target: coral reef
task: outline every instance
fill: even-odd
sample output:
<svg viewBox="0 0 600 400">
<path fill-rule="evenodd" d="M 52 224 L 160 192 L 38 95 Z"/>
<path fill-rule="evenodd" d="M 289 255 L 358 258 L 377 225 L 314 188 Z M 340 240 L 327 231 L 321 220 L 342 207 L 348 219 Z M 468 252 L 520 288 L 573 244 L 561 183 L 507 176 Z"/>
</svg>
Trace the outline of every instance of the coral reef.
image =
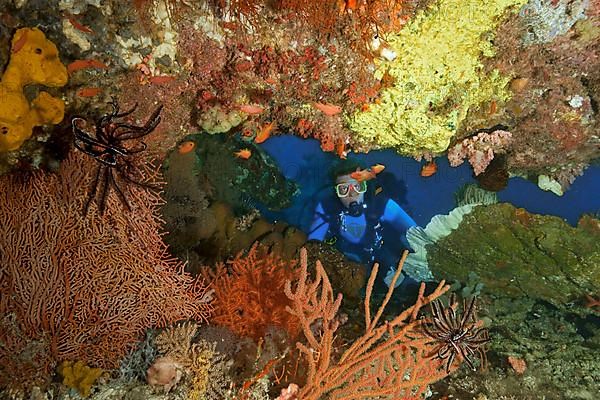
<svg viewBox="0 0 600 400">
<path fill-rule="evenodd" d="M 494 71 L 482 75 L 480 58 L 495 55 L 492 43 L 494 31 L 506 9 L 523 4 L 524 0 L 500 0 L 489 2 L 478 0 L 461 1 L 455 0 L 445 0 L 434 3 L 426 12 L 421 12 L 398 33 L 386 36 L 390 46 L 399 56 L 391 62 L 383 62 L 375 74 L 381 78 L 386 73 L 394 79 L 393 86 L 380 92 L 381 103 L 370 104 L 368 111 L 355 113 L 352 117 L 350 128 L 356 132 L 355 140 L 360 143 L 362 148 L 380 148 L 393 147 L 402 154 L 418 156 L 426 152 L 439 153 L 445 151 L 470 108 L 493 99 L 508 99 L 509 93 L 503 88 L 509 79 Z"/>
<path fill-rule="evenodd" d="M 352 396 L 357 399 L 367 399 L 377 397 L 389 399 L 408 396 L 420 397 L 429 384 L 443 378 L 450 371 L 443 369 L 440 360 L 431 358 L 432 349 L 437 345 L 435 339 L 427 338 L 420 327 L 425 320 L 416 318 L 421 307 L 433 301 L 449 289 L 443 280 L 430 295 L 424 297 L 425 285 L 421 285 L 416 303 L 385 323 L 380 324 L 380 318 L 394 290 L 395 282 L 401 273 L 402 265 L 408 252 L 404 253 L 392 283 L 382 303 L 375 313 L 371 314 L 370 301 L 378 265 L 374 264 L 367 287 L 365 301 L 365 333 L 343 351 L 338 359 L 332 359 L 335 333 L 339 326 L 337 315 L 342 299 L 341 295 L 335 296 L 326 274 L 317 260 L 315 278 L 308 275 L 306 250 L 301 252 L 301 267 L 297 282 L 286 282 L 285 293 L 293 303 L 287 310 L 300 321 L 305 342 L 298 342 L 297 347 L 309 366 L 306 381 L 299 391 L 298 398 L 309 400 L 318 400 L 327 396 L 338 398 Z M 316 320 L 322 320 L 322 329 L 316 333 L 311 329 Z M 449 370 L 456 370 L 456 365 Z"/>
<path fill-rule="evenodd" d="M 226 113 L 224 111 L 220 106 L 216 105 L 201 114 L 197 123 L 204 131 L 211 134 L 228 132 L 242 123 L 245 117 L 239 110 L 232 110 Z"/>
<path fill-rule="evenodd" d="M 527 28 L 527 32 L 523 36 L 522 40 L 525 45 L 546 43 L 550 42 L 558 36 L 564 35 L 577 21 L 585 18 L 585 11 L 591 1 L 587 0 L 578 0 L 574 1 L 562 0 L 557 0 L 549 2 L 545 2 L 540 0 L 529 0 L 527 5 L 521 8 L 519 14 Z"/>
<path fill-rule="evenodd" d="M 314 265 L 317 259 L 320 261 L 330 280 L 332 285 L 344 296 L 345 301 L 344 305 L 359 300 L 361 294 L 361 290 L 365 285 L 367 278 L 367 272 L 365 266 L 349 260 L 333 246 L 328 245 L 321 242 L 311 241 L 304 246 L 307 251 L 309 265 Z"/>
<path fill-rule="evenodd" d="M 523 16 L 513 16 L 499 27 L 495 42 L 497 49 L 495 58 L 484 60 L 485 69 L 489 72 L 499 70 L 502 74 L 514 77 L 509 86 L 512 96 L 507 102 L 497 101 L 492 112 L 489 104 L 480 108 L 479 113 L 474 112 L 469 115 L 459 135 L 467 136 L 471 131 L 499 124 L 505 125 L 512 134 L 511 150 L 507 154 L 507 164 L 510 171 L 531 176 L 544 175 L 560 183 L 563 192 L 593 158 L 597 158 L 599 142 L 596 134 L 599 124 L 597 107 L 599 96 L 594 88 L 598 87 L 599 46 L 600 30 L 590 19 L 579 20 L 567 31 L 548 42 L 525 45 L 522 38 L 526 33 L 528 20 L 523 21 Z M 563 13 L 566 8 L 573 7 L 574 15 L 569 12 L 564 16 L 575 20 L 581 16 L 575 10 L 586 2 L 569 2 L 561 1 L 556 4 L 547 1 L 542 7 Z M 534 6 L 542 4 L 535 1 L 529 4 Z"/>
<path fill-rule="evenodd" d="M 165 160 L 164 167 L 164 175 L 167 183 L 164 194 L 166 201 L 162 208 L 161 213 L 165 221 L 165 230 L 170 233 L 164 238 L 175 255 L 185 254 L 185 252 L 198 244 L 202 239 L 206 239 L 212 236 L 217 228 L 217 221 L 213 210 L 208 208 L 209 202 L 206 191 L 211 188 L 202 188 L 198 174 L 198 161 L 196 153 L 193 151 L 183 154 L 177 151 L 172 151 Z"/>
<path fill-rule="evenodd" d="M 444 381 L 434 385 L 433 390 L 455 398 L 522 399 L 546 398 L 587 400 L 594 399 L 600 388 L 598 381 L 594 378 L 600 371 L 595 351 L 600 340 L 600 330 L 591 315 L 576 315 L 573 308 L 565 310 L 559 310 L 545 302 L 522 296 L 514 298 L 497 294 L 493 296 L 484 296 L 486 317 L 493 322 L 490 331 L 494 339 L 490 345 L 489 358 L 497 360 L 485 373 L 472 374 L 461 370 Z M 509 363 L 512 357 L 525 361 L 527 367 L 521 374 Z"/>
<path fill-rule="evenodd" d="M 248 248 L 257 240 L 287 260 L 294 258 L 299 248 L 306 240 L 306 235 L 299 230 L 282 222 L 273 225 L 260 217 L 254 206 L 255 201 L 275 209 L 286 206 L 296 192 L 296 185 L 283 177 L 268 155 L 256 146 L 252 146 L 253 155 L 247 160 L 235 158 L 233 153 L 237 147 L 243 144 L 238 138 L 215 135 L 198 134 L 189 137 L 184 143 L 194 144 L 190 152 L 171 151 L 165 163 L 165 175 L 167 182 L 165 193 L 167 202 L 162 209 L 168 233 L 166 240 L 174 254 L 190 262 L 189 269 L 193 271 L 198 269 L 200 265 L 224 260 Z"/>
<path fill-rule="evenodd" d="M 435 280 L 430 269 L 429 270 L 427 251 L 428 246 L 447 236 L 459 227 L 464 217 L 470 213 L 479 205 L 485 205 L 494 204 L 498 201 L 497 197 L 494 193 L 478 187 L 474 184 L 469 184 L 462 187 L 456 194 L 456 207 L 447 214 L 435 215 L 424 228 L 417 226 L 409 228 L 406 234 L 407 241 L 413 250 L 405 260 L 403 268 L 405 273 L 409 276 L 418 281 L 430 281 Z M 389 285 L 395 273 L 395 268 L 390 268 L 385 277 L 385 283 Z"/>
<path fill-rule="evenodd" d="M 162 357 L 157 358 L 152 368 L 166 362 L 174 365 L 176 370 L 185 371 L 186 377 L 191 381 L 188 399 L 218 399 L 222 393 L 228 389 L 227 382 L 231 379 L 228 375 L 228 371 L 232 363 L 227 361 L 225 356 L 216 351 L 216 343 L 211 343 L 203 339 L 194 340 L 197 333 L 198 325 L 190 321 L 167 329 L 158 335 L 155 340 L 155 344 Z M 169 387 L 167 391 L 180 380 L 179 379 L 169 381 Z"/>
<path fill-rule="evenodd" d="M 51 338 L 49 333 L 40 332 L 35 339 L 31 339 L 27 334 L 15 313 L 2 313 L 0 323 L 0 342 L 4 348 L 0 352 L 0 388 L 6 388 L 8 392 L 19 393 L 27 393 L 27 386 L 36 387 L 46 387 L 55 367 L 57 363 L 50 351 Z M 6 302 L 5 288 L 0 286 L 3 294 L 2 300 Z M 5 308 L 4 304 L 0 303 L 0 307 Z"/>
<path fill-rule="evenodd" d="M 286 179 L 270 157 L 256 145 L 245 142 L 232 136 L 199 134 L 191 137 L 197 144 L 196 151 L 199 164 L 197 168 L 200 179 L 205 179 L 212 190 L 211 199 L 225 203 L 231 206 L 235 212 L 246 211 L 250 208 L 247 204 L 256 201 L 271 209 L 281 209 L 290 205 L 292 196 L 296 194 L 297 188 L 295 183 Z M 242 148 L 249 148 L 252 154 L 248 159 L 236 158 L 234 153 Z"/>
<path fill-rule="evenodd" d="M 52 87 L 60 87 L 66 85 L 68 79 L 66 67 L 62 64 L 58 56 L 58 50 L 54 43 L 48 40 L 42 31 L 37 28 L 22 28 L 16 31 L 12 40 L 10 60 L 2 76 L 0 83 L 0 152 L 12 151 L 17 149 L 31 136 L 34 127 L 49 124 L 59 124 L 64 117 L 64 102 L 46 92 L 42 91 L 30 103 L 24 94 L 24 86 L 36 84 Z"/>
<path fill-rule="evenodd" d="M 221 400 L 246 399 L 398 398 L 421 399 L 435 380 L 452 375 L 432 388 L 438 398 L 593 398 L 598 391 L 598 308 L 600 224 L 596 216 L 583 216 L 576 229 L 559 220 L 496 203 L 510 176 L 523 176 L 560 195 L 599 156 L 600 52 L 600 2 L 593 0 L 299 0 L 187 1 L 12 0 L 3 2 L 0 11 L 0 65 L 8 65 L 0 84 L 0 176 L 0 203 L 0 397 L 42 399 Z M 455 166 L 468 159 L 480 188 L 470 185 L 457 194 L 457 208 L 406 235 L 414 252 L 388 273 L 389 292 L 375 283 L 376 266 L 367 282 L 365 265 L 349 262 L 331 244 L 306 242 L 306 234 L 282 221 L 268 222 L 258 210 L 288 208 L 299 188 L 282 174 L 260 144 L 283 132 L 319 140 L 322 150 L 344 159 L 349 152 L 391 147 L 402 154 L 429 161 L 449 149 L 448 158 Z M 136 185 L 116 185 L 115 176 L 105 171 L 142 147 L 151 158 L 140 164 L 142 183 L 165 189 L 161 195 Z M 492 332 L 489 373 L 468 373 L 450 357 L 469 363 L 479 348 L 460 347 L 464 338 L 478 340 L 482 324 Z M 161 122 L 142 144 L 119 147 L 119 130 L 128 126 L 140 133 L 146 115 L 160 116 Z M 479 296 L 461 315 L 453 301 L 438 300 L 449 287 L 433 278 L 450 278 L 463 296 Z M 96 112 L 114 97 L 125 111 L 138 104 L 137 113 L 115 118 Z M 394 293 L 401 271 L 429 283 Z M 81 215 L 89 193 L 107 194 L 106 215 L 91 200 L 88 215 Z M 82 115 L 107 128 L 83 132 Z M 72 153 L 74 126 L 77 147 L 95 159 Z M 137 164 L 121 163 L 123 172 L 135 171 Z M 462 332 L 450 336 L 443 320 Z M 477 323 L 474 309 L 482 307 L 485 317 Z M 204 326 L 215 305 L 214 325 Z M 300 269 L 294 261 L 304 244 Z M 434 301 L 432 314 L 422 307 Z M 161 163 L 166 187 L 157 171 Z"/>
<path fill-rule="evenodd" d="M 148 329 L 146 332 L 144 339 L 138 342 L 136 348 L 132 349 L 121 361 L 118 372 L 118 379 L 129 382 L 134 381 L 143 381 L 146 377 L 147 371 L 153 361 L 157 356 L 157 351 L 154 345 L 154 340 L 157 334 L 156 330 Z"/>
</svg>

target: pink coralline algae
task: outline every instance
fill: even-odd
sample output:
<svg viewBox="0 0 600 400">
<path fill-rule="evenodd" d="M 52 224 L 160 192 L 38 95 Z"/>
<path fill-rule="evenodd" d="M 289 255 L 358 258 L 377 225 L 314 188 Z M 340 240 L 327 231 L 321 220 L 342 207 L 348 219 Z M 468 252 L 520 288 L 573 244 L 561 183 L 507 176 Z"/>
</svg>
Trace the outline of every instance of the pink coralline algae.
<svg viewBox="0 0 600 400">
<path fill-rule="evenodd" d="M 490 133 L 482 132 L 474 136 L 466 138 L 460 142 L 448 149 L 447 157 L 452 167 L 460 166 L 466 158 L 472 166 L 476 176 L 483 172 L 494 158 L 494 154 L 503 151 L 510 144 L 512 137 L 511 132 L 500 130 L 496 130 Z"/>
</svg>

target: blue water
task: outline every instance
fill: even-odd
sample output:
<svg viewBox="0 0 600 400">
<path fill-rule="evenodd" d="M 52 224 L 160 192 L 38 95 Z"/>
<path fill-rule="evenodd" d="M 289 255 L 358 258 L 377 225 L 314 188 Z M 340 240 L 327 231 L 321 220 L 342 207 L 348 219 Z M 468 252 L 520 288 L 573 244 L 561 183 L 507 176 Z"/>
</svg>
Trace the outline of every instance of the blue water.
<svg viewBox="0 0 600 400">
<path fill-rule="evenodd" d="M 372 151 L 367 154 L 350 154 L 348 158 L 355 158 L 364 162 L 367 167 L 378 163 L 386 166 L 384 173 L 378 175 L 378 183 L 382 185 L 385 194 L 397 200 L 419 225 L 424 226 L 437 214 L 446 214 L 455 207 L 455 192 L 467 183 L 475 183 L 470 165 L 466 163 L 456 168 L 450 167 L 445 156 L 435 159 L 439 169 L 433 177 L 425 178 L 420 176 L 421 164 L 411 158 L 400 156 L 392 150 Z M 281 219 L 307 232 L 310 226 L 316 197 L 329 194 L 334 196 L 328 171 L 337 158 L 334 154 L 321 151 L 318 141 L 311 139 L 303 139 L 290 135 L 272 137 L 261 145 L 266 152 L 272 156 L 287 178 L 295 181 L 300 185 L 301 193 L 295 198 L 291 207 L 277 212 L 262 209 L 264 216 L 272 221 Z M 600 166 L 593 166 L 586 169 L 584 175 L 577 178 L 573 185 L 562 197 L 539 189 L 535 183 L 519 178 L 511 178 L 507 187 L 498 193 L 499 202 L 508 202 L 534 213 L 559 216 L 574 226 L 582 213 L 596 213 L 600 211 Z"/>
</svg>

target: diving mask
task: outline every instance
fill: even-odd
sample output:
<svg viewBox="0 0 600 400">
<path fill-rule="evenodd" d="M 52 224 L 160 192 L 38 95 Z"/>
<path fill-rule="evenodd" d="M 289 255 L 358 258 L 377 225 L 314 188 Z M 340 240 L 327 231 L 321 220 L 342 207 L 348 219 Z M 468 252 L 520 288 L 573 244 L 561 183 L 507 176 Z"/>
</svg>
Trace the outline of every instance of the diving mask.
<svg viewBox="0 0 600 400">
<path fill-rule="evenodd" d="M 340 183 L 335 186 L 337 196 L 341 198 L 349 196 L 350 191 L 351 187 L 355 192 L 360 194 L 365 193 L 367 189 L 367 184 L 365 180 L 360 182 L 352 182 Z"/>
</svg>

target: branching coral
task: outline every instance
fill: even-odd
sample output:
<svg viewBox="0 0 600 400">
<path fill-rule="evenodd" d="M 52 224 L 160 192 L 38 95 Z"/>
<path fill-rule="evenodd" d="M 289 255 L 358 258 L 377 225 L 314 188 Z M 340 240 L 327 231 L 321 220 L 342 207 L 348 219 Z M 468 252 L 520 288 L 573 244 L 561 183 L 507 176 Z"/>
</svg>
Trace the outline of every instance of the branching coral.
<svg viewBox="0 0 600 400">
<path fill-rule="evenodd" d="M 335 297 L 327 275 L 318 261 L 315 278 L 310 278 L 307 271 L 307 256 L 304 250 L 301 257 L 301 272 L 298 280 L 286 283 L 285 292 L 293 305 L 287 309 L 300 321 L 306 341 L 297 343 L 298 348 L 308 363 L 308 374 L 306 384 L 300 389 L 298 398 L 306 400 L 318 400 L 326 397 L 362 399 L 383 398 L 387 399 L 408 398 L 418 398 L 425 390 L 428 385 L 448 375 L 438 360 L 429 358 L 434 340 L 425 336 L 419 328 L 423 321 L 416 319 L 421 307 L 433 301 L 449 289 L 443 280 L 429 296 L 424 295 L 425 285 L 422 284 L 415 305 L 405 310 L 390 321 L 380 324 L 380 320 L 394 290 L 394 283 L 399 276 L 407 251 L 403 256 L 391 285 L 381 305 L 375 314 L 371 314 L 370 301 L 378 265 L 374 265 L 367 287 L 365 302 L 365 332 L 344 351 L 339 359 L 333 359 L 333 341 L 339 324 L 336 315 L 342 300 L 341 295 Z M 311 328 L 318 319 L 322 321 L 322 333 L 316 336 Z"/>
</svg>

